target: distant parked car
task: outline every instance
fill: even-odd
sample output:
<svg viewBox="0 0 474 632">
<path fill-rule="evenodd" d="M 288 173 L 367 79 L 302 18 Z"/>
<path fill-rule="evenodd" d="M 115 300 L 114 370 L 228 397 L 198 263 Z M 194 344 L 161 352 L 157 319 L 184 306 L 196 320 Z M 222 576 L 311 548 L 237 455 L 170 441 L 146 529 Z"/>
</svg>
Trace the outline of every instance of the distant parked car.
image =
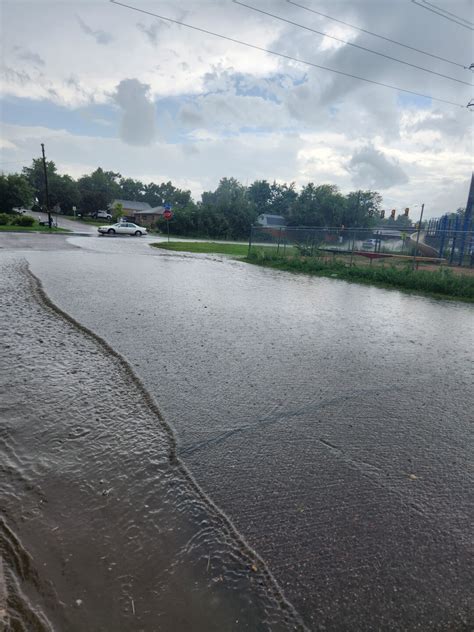
<svg viewBox="0 0 474 632">
<path fill-rule="evenodd" d="M 377 244 L 377 240 L 375 239 L 368 239 L 363 242 L 362 247 L 363 250 L 368 250 L 366 251 L 374 250 Z"/>
<path fill-rule="evenodd" d="M 96 219 L 105 219 L 110 220 L 112 219 L 112 215 L 106 211 L 100 210 L 90 215 Z"/>
<path fill-rule="evenodd" d="M 145 228 L 130 222 L 120 222 L 112 225 L 100 226 L 97 231 L 101 234 L 107 234 L 111 235 L 118 234 L 125 234 L 137 236 L 146 235 L 148 230 Z"/>
</svg>

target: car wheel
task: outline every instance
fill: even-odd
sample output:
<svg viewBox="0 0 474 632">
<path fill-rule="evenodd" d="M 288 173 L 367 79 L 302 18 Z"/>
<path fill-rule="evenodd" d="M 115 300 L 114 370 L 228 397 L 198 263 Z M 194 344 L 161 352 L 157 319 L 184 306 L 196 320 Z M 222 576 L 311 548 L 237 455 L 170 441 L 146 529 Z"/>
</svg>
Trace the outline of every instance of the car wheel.
<svg viewBox="0 0 474 632">
<path fill-rule="evenodd" d="M 138 230 L 135 232 L 135 236 L 141 236 L 142 234 L 142 232 Z"/>
<path fill-rule="evenodd" d="M 115 234 L 115 230 L 111 228 L 109 229 L 108 229 L 107 233 L 113 235 L 111 234 Z"/>
</svg>

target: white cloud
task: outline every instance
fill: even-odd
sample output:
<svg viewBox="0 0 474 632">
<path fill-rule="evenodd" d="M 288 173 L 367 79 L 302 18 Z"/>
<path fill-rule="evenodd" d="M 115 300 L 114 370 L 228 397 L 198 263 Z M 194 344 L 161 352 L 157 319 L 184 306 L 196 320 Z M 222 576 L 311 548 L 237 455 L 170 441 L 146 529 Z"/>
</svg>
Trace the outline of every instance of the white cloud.
<svg viewBox="0 0 474 632">
<path fill-rule="evenodd" d="M 388 159 L 382 151 L 378 150 L 370 144 L 355 152 L 347 165 L 347 169 L 352 175 L 352 180 L 357 187 L 363 187 L 382 191 L 397 185 L 408 183 L 408 176 L 397 161 Z"/>
<path fill-rule="evenodd" d="M 464 204 L 473 156 L 472 113 L 464 109 L 413 98 L 391 90 L 285 60 L 105 2 L 78 0 L 25 2 L 6 0 L 3 5 L 3 91 L 8 96 L 43 102 L 40 113 L 48 102 L 81 111 L 87 105 L 113 104 L 122 108 L 122 123 L 113 140 L 42 129 L 57 161 L 78 175 L 101 164 L 136 178 L 188 180 L 195 194 L 215 186 L 222 175 L 234 175 L 244 181 L 258 178 L 336 183 L 346 192 L 355 185 L 351 178 L 382 188 L 387 204 L 401 209 L 423 200 L 432 214 Z M 346 72 L 464 104 L 471 98 L 470 88 L 343 45 L 334 46 L 323 38 L 223 0 L 185 0 L 185 13 L 169 0 L 154 5 L 136 0 L 136 6 L 264 47 Z M 361 0 L 357 3 L 320 0 L 317 10 L 469 66 L 470 34 L 405 2 L 389 0 Z M 281 0 L 253 0 L 252 4 L 317 29 L 467 81 L 473 76 L 465 70 L 373 38 L 304 11 Z M 29 151 L 37 155 L 37 139 L 32 125 L 21 128 L 26 137 L 16 135 L 8 125 L 3 136 L 20 149 L 8 148 L 5 161 Z M 457 0 L 456 12 L 469 15 L 470 0 Z M 156 120 L 155 105 L 159 104 L 160 118 Z"/>
<path fill-rule="evenodd" d="M 94 30 L 85 23 L 79 15 L 77 18 L 78 22 L 83 32 L 87 35 L 91 36 L 95 40 L 97 44 L 106 45 L 113 41 L 113 36 L 109 33 L 101 29 Z"/>
<path fill-rule="evenodd" d="M 141 82 L 136 79 L 125 79 L 120 82 L 113 96 L 114 100 L 122 109 L 122 118 L 120 131 L 122 140 L 126 143 L 132 145 L 150 145 L 153 141 L 156 134 L 155 119 L 155 105 L 150 99 L 150 86 Z"/>
</svg>

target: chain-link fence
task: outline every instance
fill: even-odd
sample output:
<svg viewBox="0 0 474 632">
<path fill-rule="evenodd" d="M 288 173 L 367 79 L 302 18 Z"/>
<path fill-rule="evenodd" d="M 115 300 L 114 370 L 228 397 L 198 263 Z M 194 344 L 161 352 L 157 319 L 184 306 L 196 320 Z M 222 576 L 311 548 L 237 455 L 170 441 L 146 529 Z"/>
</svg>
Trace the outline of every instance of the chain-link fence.
<svg viewBox="0 0 474 632">
<path fill-rule="evenodd" d="M 300 227 L 274 227 L 252 226 L 249 242 L 249 255 L 260 253 L 281 257 L 317 257 L 330 258 L 353 265 L 378 263 L 382 264 L 388 261 L 393 264 L 403 264 L 412 261 L 415 265 L 431 264 L 450 265 L 474 267 L 474 231 L 434 230 L 410 228 L 397 229 L 391 228 L 322 228 Z"/>
</svg>

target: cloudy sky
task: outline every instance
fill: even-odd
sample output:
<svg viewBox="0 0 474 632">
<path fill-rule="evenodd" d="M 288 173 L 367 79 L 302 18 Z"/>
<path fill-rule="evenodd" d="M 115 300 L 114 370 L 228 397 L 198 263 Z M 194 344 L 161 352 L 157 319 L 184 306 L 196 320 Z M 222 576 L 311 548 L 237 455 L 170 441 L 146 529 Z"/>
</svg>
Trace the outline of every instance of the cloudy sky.
<svg viewBox="0 0 474 632">
<path fill-rule="evenodd" d="M 125 1 L 129 5 L 308 62 L 458 104 L 453 105 L 368 83 L 237 44 L 102 0 L 31 0 L 2 0 L 2 29 L 1 169 L 6 172 L 19 170 L 40 153 L 40 143 L 45 142 L 48 158 L 55 161 L 60 171 L 77 177 L 100 166 L 146 181 L 172 180 L 175 185 L 190 189 L 197 200 L 203 190 L 214 189 L 222 176 L 233 176 L 248 184 L 256 179 L 337 184 L 343 192 L 363 187 L 381 191 L 385 207 L 401 209 L 425 203 L 428 217 L 465 205 L 473 163 L 473 112 L 465 107 L 472 97 L 473 72 L 467 69 L 474 60 L 473 31 L 405 0 L 293 0 L 301 5 L 448 60 L 441 60 L 391 43 L 281 0 L 242 0 L 245 4 L 345 41 L 335 40 L 227 0 Z M 474 3 L 469 0 L 432 0 L 435 4 L 474 23 Z M 402 64 L 351 45 L 369 48 L 406 62 Z"/>
</svg>

